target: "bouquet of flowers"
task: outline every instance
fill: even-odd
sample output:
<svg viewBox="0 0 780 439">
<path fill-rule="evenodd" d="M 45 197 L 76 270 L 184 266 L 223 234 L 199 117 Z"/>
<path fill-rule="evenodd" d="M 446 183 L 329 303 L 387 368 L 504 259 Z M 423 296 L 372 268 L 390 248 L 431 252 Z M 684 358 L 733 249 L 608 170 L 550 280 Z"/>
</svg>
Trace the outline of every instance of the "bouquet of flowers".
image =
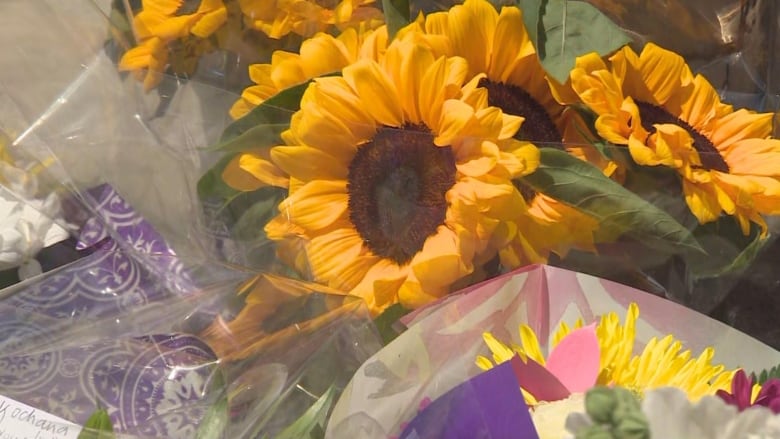
<svg viewBox="0 0 780 439">
<path fill-rule="evenodd" d="M 767 17 L 778 11 L 774 2 L 718 0 L 715 8 L 692 0 L 673 0 L 655 10 L 642 2 L 602 0 L 336 0 L 113 0 L 61 5 L 8 3 L 6 16 L 32 16 L 55 25 L 41 36 L 15 26 L 4 27 L 19 49 L 2 56 L 0 127 L 11 134 L 0 151 L 0 194 L 10 233 L 0 230 L 0 257 L 10 252 L 14 285 L 0 291 L 0 312 L 11 331 L 0 337 L 0 362 L 9 366 L 0 379 L 0 429 L 29 428 L 32 410 L 39 410 L 40 430 L 61 429 L 67 437 L 111 430 L 123 437 L 582 437 L 776 437 L 777 351 L 695 311 L 700 311 L 776 346 L 775 216 L 780 212 L 780 152 L 773 48 L 780 47 Z M 41 254 L 59 239 L 74 254 L 47 265 Z M 60 48 L 52 58 L 31 56 L 55 44 Z M 22 118 L 2 122 L 8 107 Z M 5 405 L 20 415 L 1 418 Z"/>
<path fill-rule="evenodd" d="M 778 437 L 776 369 L 759 373 L 778 363 L 780 355 L 737 331 L 678 305 L 616 283 L 548 266 L 537 266 L 504 275 L 454 295 L 403 319 L 408 329 L 362 366 L 335 406 L 326 437 L 511 438 L 615 437 L 620 438 L 715 438 Z"/>
<path fill-rule="evenodd" d="M 780 143 L 772 137 L 774 116 L 726 104 L 712 82 L 694 72 L 681 55 L 623 30 L 598 8 L 585 1 L 531 1 L 497 6 L 486 0 L 471 0 L 446 8 L 386 1 L 383 25 L 353 25 L 321 32 L 304 40 L 297 51 L 275 51 L 268 62 L 248 67 L 254 85 L 245 89 L 230 111 L 235 120 L 213 147 L 221 156 L 197 184 L 201 198 L 217 205 L 248 258 L 241 262 L 254 267 L 280 260 L 298 275 L 364 298 L 375 316 L 395 305 L 412 310 L 462 287 L 530 263 L 549 263 L 621 281 L 737 323 L 725 303 L 737 284 L 751 277 L 748 268 L 774 241 L 766 218 L 777 213 L 775 161 Z M 735 16 L 723 16 L 723 31 L 735 28 Z M 764 296 L 771 286 L 757 285 Z"/>
</svg>

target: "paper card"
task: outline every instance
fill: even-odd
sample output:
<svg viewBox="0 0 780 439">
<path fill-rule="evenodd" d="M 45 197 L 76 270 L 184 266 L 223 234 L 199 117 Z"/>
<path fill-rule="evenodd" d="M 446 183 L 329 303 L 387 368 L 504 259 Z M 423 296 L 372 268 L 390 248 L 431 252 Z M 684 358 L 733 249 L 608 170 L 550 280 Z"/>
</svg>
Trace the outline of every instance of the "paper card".
<svg viewBox="0 0 780 439">
<path fill-rule="evenodd" d="M 81 431 L 81 427 L 54 415 L 0 395 L 0 438 L 5 439 L 76 439 Z"/>
</svg>

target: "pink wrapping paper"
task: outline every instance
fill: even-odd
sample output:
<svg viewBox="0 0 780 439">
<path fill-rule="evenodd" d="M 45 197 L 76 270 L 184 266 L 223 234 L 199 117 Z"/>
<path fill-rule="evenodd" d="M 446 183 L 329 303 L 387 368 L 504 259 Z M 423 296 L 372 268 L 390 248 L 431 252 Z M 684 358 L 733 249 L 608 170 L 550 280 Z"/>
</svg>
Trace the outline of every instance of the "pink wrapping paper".
<svg viewBox="0 0 780 439">
<path fill-rule="evenodd" d="M 715 361 L 730 367 L 743 367 L 748 370 L 760 370 L 780 363 L 780 353 L 738 331 L 710 318 L 664 299 L 606 280 L 553 267 L 537 265 L 518 270 L 466 289 L 407 316 L 404 320 L 409 329 L 366 362 L 357 372 L 334 408 L 326 438 L 338 438 L 358 430 L 364 438 L 384 438 L 398 434 L 401 424 L 413 419 L 419 405 L 426 399 L 434 400 L 456 386 L 477 375 L 481 371 L 475 364 L 476 355 L 490 355 L 482 339 L 482 332 L 491 331 L 498 339 L 519 342 L 518 325 L 526 323 L 536 331 L 542 348 L 546 353 L 551 334 L 561 322 L 573 323 L 580 317 L 588 323 L 609 312 L 615 312 L 623 319 L 629 304 L 633 301 L 639 305 L 640 317 L 636 327 L 637 349 L 653 337 L 673 334 L 696 355 L 709 346 L 716 347 Z"/>
</svg>

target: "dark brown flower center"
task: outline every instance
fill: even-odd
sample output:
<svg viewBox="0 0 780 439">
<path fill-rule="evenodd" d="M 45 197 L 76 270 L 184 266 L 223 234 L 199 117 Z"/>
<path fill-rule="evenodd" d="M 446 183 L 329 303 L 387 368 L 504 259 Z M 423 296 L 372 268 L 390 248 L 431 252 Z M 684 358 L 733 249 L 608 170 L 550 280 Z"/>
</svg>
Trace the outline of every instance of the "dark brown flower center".
<svg viewBox="0 0 780 439">
<path fill-rule="evenodd" d="M 315 0 L 314 3 L 323 8 L 333 10 L 338 6 L 341 0 Z"/>
<path fill-rule="evenodd" d="M 668 112 L 668 111 L 659 106 L 638 100 L 635 102 L 639 110 L 642 125 L 644 129 L 651 133 L 656 132 L 654 124 L 674 124 L 686 130 L 691 136 L 693 140 L 693 147 L 698 152 L 703 168 L 728 173 L 730 168 L 711 140 L 699 132 L 686 122 Z"/>
<path fill-rule="evenodd" d="M 527 92 L 520 87 L 509 84 L 496 82 L 483 78 L 479 81 L 479 86 L 488 89 L 488 104 L 499 108 L 505 113 L 517 116 L 521 116 L 525 119 L 520 129 L 515 136 L 518 140 L 526 140 L 541 146 L 548 146 L 560 148 L 562 137 L 557 127 L 544 107 Z"/>
<path fill-rule="evenodd" d="M 202 0 L 184 0 L 180 6 L 177 10 L 174 15 L 177 16 L 181 16 L 194 14 L 200 6 Z"/>
<path fill-rule="evenodd" d="M 348 203 L 350 219 L 366 245 L 375 255 L 392 260 L 399 265 L 407 264 L 423 247 L 425 240 L 436 232 L 437 228 L 444 223 L 447 209 L 446 193 L 455 183 L 455 158 L 451 147 L 439 147 L 433 144 L 431 134 L 425 127 L 408 125 L 401 128 L 384 127 L 379 129 L 371 141 L 360 146 L 349 167 L 347 191 L 349 195 Z"/>
<path fill-rule="evenodd" d="M 514 137 L 519 140 L 526 140 L 532 142 L 540 147 L 551 147 L 562 149 L 562 136 L 546 109 L 527 92 L 520 87 L 505 83 L 495 82 L 483 77 L 479 82 L 479 86 L 488 89 L 488 105 L 500 108 L 504 113 L 517 116 L 521 116 L 525 119 L 520 129 Z M 531 202 L 537 194 L 535 190 L 525 183 L 519 180 L 513 180 L 514 184 L 526 202 Z"/>
</svg>

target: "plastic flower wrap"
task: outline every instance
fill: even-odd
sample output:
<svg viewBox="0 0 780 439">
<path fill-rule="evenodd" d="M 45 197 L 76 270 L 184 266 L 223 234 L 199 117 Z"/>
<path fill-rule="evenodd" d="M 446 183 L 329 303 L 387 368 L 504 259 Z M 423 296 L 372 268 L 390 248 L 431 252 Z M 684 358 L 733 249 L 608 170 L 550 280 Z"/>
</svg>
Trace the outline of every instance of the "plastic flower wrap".
<svg viewBox="0 0 780 439">
<path fill-rule="evenodd" d="M 362 437 L 415 437 L 413 427 L 423 437 L 458 437 L 443 435 L 444 429 L 463 432 L 468 421 L 461 422 L 460 404 L 471 404 L 484 415 L 470 432 L 493 431 L 493 437 L 507 437 L 495 432 L 502 408 L 495 412 L 489 407 L 502 407 L 501 402 L 482 398 L 483 381 L 505 374 L 492 394 L 517 408 L 515 413 L 528 413 L 540 437 L 564 437 L 567 415 L 584 412 L 591 396 L 582 397 L 597 384 L 624 388 L 631 400 L 638 396 L 648 402 L 664 387 L 673 387 L 693 403 L 707 404 L 726 405 L 716 394 L 731 388 L 736 367 L 757 371 L 775 362 L 779 354 L 747 336 L 695 312 L 643 292 L 602 279 L 547 266 L 537 266 L 495 278 L 440 301 L 403 319 L 408 329 L 362 366 L 334 409 L 327 437 L 340 437 L 347 432 L 363 432 Z"/>
<path fill-rule="evenodd" d="M 247 61 L 265 61 L 272 50 L 299 45 L 301 37 L 309 37 L 319 32 L 346 29 L 366 25 L 374 27 L 382 21 L 381 11 L 375 7 L 372 0 L 351 1 L 281 0 L 266 1 L 254 0 L 222 0 L 191 2 L 160 0 L 144 0 L 131 10 L 126 9 L 127 3 L 116 2 L 112 10 L 114 43 L 122 54 L 118 64 L 121 70 L 130 71 L 141 81 L 146 92 L 159 85 L 165 74 L 172 74 L 186 79 L 206 70 L 204 64 L 212 68 L 231 70 L 246 66 Z M 228 86 L 233 85 L 236 80 L 224 77 L 211 79 Z M 232 74 L 244 79 L 246 75 L 237 71 Z M 228 60 L 220 60 L 215 55 L 221 55 Z"/>
<path fill-rule="evenodd" d="M 0 224 L 0 271 L 7 273 L 3 278 L 13 279 L 25 279 L 40 273 L 42 269 L 41 264 L 35 258 L 42 249 L 53 246 L 69 237 L 69 232 L 65 227 L 60 197 L 55 193 L 41 193 L 36 176 L 40 170 L 34 164 L 23 166 L 9 154 L 10 138 L 0 131 L 0 216 L 3 220 Z M 3 280 L 0 286 L 5 286 L 10 282 Z M 8 271 L 17 271 L 16 276 Z"/>
<path fill-rule="evenodd" d="M 95 198 L 95 218 L 74 217 L 72 222 L 81 224 L 77 247 L 91 250 L 88 255 L 63 267 L 3 291 L 0 306 L 4 330 L 0 343 L 3 347 L 0 400 L 7 407 L 38 411 L 38 420 L 75 436 L 98 409 L 103 410 L 114 431 L 126 437 L 186 438 L 223 428 L 232 437 L 248 437 L 255 432 L 275 435 L 292 426 L 322 396 L 319 410 L 326 410 L 359 364 L 381 345 L 363 304 L 356 299 L 344 304 L 343 295 L 285 278 L 237 272 L 216 265 L 196 266 L 179 259 L 162 237 L 110 187 L 102 186 L 83 196 Z M 2 419 L 3 427 L 25 429 L 36 427 L 15 424 L 13 419 Z"/>
</svg>

